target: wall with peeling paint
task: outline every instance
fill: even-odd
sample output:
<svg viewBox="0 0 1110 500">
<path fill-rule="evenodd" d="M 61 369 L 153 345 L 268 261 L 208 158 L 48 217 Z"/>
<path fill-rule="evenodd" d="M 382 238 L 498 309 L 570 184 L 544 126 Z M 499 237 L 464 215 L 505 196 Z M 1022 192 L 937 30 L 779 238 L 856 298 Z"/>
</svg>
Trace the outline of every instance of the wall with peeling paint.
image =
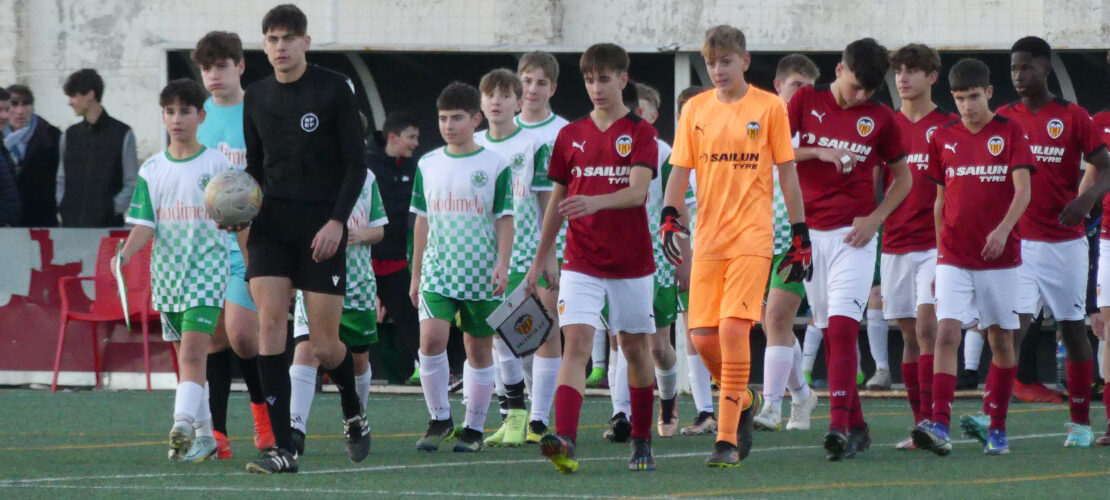
<svg viewBox="0 0 1110 500">
<path fill-rule="evenodd" d="M 1103 48 L 1110 39 L 1110 5 L 1104 0 L 981 0 L 886 1 L 872 0 L 687 0 L 680 1 L 628 0 L 601 2 L 594 0 L 303 0 L 298 2 L 309 18 L 314 48 L 338 50 L 443 50 L 518 51 L 536 48 L 573 51 L 599 41 L 615 41 L 634 51 L 695 50 L 706 27 L 724 22 L 744 28 L 752 50 L 836 50 L 858 35 L 870 35 L 891 46 L 918 40 L 941 47 L 1005 49 L 1018 34 L 1041 34 L 1060 48 Z M 261 44 L 260 17 L 279 0 L 0 0 L 0 83 L 24 82 L 36 91 L 38 113 L 62 128 L 76 122 L 60 88 L 69 73 L 86 66 L 98 69 L 106 80 L 105 107 L 135 128 L 142 157 L 159 150 L 164 136 L 155 97 L 166 79 L 166 50 L 191 47 L 205 32 L 215 29 L 238 31 L 251 47 Z"/>
</svg>

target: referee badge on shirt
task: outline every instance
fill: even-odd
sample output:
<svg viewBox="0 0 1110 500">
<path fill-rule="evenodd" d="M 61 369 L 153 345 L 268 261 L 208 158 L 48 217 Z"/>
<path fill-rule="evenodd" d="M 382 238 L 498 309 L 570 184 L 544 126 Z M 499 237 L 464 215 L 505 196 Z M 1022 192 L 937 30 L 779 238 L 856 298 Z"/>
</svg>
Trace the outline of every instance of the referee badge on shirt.
<svg viewBox="0 0 1110 500">
<path fill-rule="evenodd" d="M 990 138 L 987 143 L 987 147 L 989 152 L 994 156 L 998 156 L 1002 151 L 1004 147 L 1004 141 L 1001 136 L 995 135 Z"/>
<path fill-rule="evenodd" d="M 627 134 L 623 134 L 617 138 L 615 144 L 616 150 L 621 157 L 627 157 L 631 153 L 633 141 L 631 136 Z"/>
<path fill-rule="evenodd" d="M 748 123 L 746 127 L 747 135 L 750 139 L 754 139 L 758 136 L 760 129 L 760 125 L 755 121 L 753 121 Z"/>
<path fill-rule="evenodd" d="M 866 137 L 874 130 L 875 126 L 874 120 L 869 117 L 865 116 L 858 119 L 856 125 L 857 131 L 861 137 Z"/>
<path fill-rule="evenodd" d="M 301 120 L 301 128 L 306 132 L 313 132 L 317 128 L 319 124 L 319 120 L 316 114 L 311 112 L 309 112 L 302 116 Z"/>
<path fill-rule="evenodd" d="M 1046 124 L 1047 131 L 1050 137 L 1055 140 L 1061 136 L 1064 130 L 1064 126 L 1063 121 L 1057 118 L 1053 118 Z"/>
</svg>

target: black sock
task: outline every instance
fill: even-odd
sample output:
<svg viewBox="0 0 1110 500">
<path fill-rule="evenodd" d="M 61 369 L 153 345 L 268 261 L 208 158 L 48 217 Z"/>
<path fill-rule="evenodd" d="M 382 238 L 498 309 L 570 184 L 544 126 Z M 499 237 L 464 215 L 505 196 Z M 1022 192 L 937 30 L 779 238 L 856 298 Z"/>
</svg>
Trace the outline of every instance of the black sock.
<svg viewBox="0 0 1110 500">
<path fill-rule="evenodd" d="M 268 406 L 268 411 L 276 445 L 282 449 L 290 452 L 294 451 L 291 435 L 289 402 L 291 389 L 288 367 L 284 353 L 274 355 L 259 355 L 257 364 L 262 387 Z"/>
<path fill-rule="evenodd" d="M 660 413 L 662 421 L 669 422 L 673 419 L 677 396 L 677 394 L 674 398 L 668 399 L 660 399 Z"/>
<path fill-rule="evenodd" d="M 345 353 L 344 357 L 340 364 L 333 369 L 327 371 L 330 376 L 331 382 L 335 384 L 340 394 L 342 410 L 345 419 L 349 419 L 362 413 L 361 403 L 356 389 L 353 362 L 353 358 L 349 350 L 344 346 Z"/>
<path fill-rule="evenodd" d="M 523 380 L 515 384 L 506 384 L 506 401 L 509 409 L 525 409 L 524 396 L 525 384 Z"/>
<path fill-rule="evenodd" d="M 259 378 L 258 363 L 258 356 L 247 358 L 241 358 L 237 357 L 241 371 L 250 396 L 251 403 L 260 404 L 265 403 L 265 398 L 261 382 Z"/>
<path fill-rule="evenodd" d="M 499 395 L 496 397 L 498 398 L 499 408 L 503 416 L 509 409 L 507 396 Z"/>
<path fill-rule="evenodd" d="M 231 363 L 232 350 L 228 348 L 215 353 L 208 354 L 206 362 L 206 375 L 210 392 L 209 401 L 211 412 L 213 429 L 226 435 L 227 412 L 231 381 Z"/>
<path fill-rule="evenodd" d="M 1029 330 L 1023 340 L 1018 355 L 1018 367 L 1017 380 L 1024 384 L 1033 384 L 1039 381 L 1038 371 L 1037 348 L 1041 334 L 1039 325 Z"/>
</svg>

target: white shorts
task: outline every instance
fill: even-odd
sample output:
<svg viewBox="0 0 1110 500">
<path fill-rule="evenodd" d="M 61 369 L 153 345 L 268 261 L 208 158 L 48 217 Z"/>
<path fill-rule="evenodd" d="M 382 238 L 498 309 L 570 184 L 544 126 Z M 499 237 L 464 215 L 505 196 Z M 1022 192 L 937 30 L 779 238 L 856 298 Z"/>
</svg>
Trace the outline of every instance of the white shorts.
<svg viewBox="0 0 1110 500">
<path fill-rule="evenodd" d="M 1110 307 L 1110 240 L 1100 238 L 1099 243 L 1099 254 L 1096 283 L 1096 306 L 1100 308 L 1105 307 Z M 1109 292 L 1105 296 L 1102 291 L 1105 287 Z"/>
<path fill-rule="evenodd" d="M 296 338 L 304 337 L 309 335 L 309 329 L 303 294 L 299 289 L 296 293 L 294 303 L 294 320 L 293 337 Z"/>
<path fill-rule="evenodd" d="M 1019 268 L 979 270 L 970 270 L 947 265 L 937 265 L 936 270 L 936 311 L 938 320 L 951 319 L 960 321 L 964 328 L 985 328 L 996 325 L 1004 329 L 1017 329 L 1019 325 L 1014 292 L 1020 280 Z"/>
<path fill-rule="evenodd" d="M 606 328 L 601 319 L 602 307 L 608 302 L 609 308 L 608 327 L 611 331 L 636 334 L 643 333 L 652 333 L 656 331 L 653 309 L 653 275 L 639 278 L 617 279 L 598 278 L 581 273 L 564 270 L 561 274 L 559 286 L 558 309 L 559 324 L 564 326 L 574 324 L 586 324 L 598 329 Z"/>
<path fill-rule="evenodd" d="M 936 304 L 931 288 L 936 271 L 937 249 L 931 249 L 903 254 L 882 254 L 880 258 L 881 286 L 884 319 L 889 320 L 911 318 L 915 318 L 918 306 Z"/>
<path fill-rule="evenodd" d="M 811 309 L 814 323 L 818 328 L 827 328 L 829 316 L 844 316 L 860 321 L 865 311 L 874 276 L 877 240 L 873 237 L 867 244 L 860 248 L 852 247 L 843 241 L 852 228 L 845 227 L 827 231 L 810 230 L 813 259 L 813 280 L 803 282 Z"/>
<path fill-rule="evenodd" d="M 1021 245 L 1022 264 L 1020 268 L 1020 282 L 1017 292 L 1017 311 L 1022 314 L 1038 314 L 1043 308 L 1047 308 L 1056 321 L 1074 321 L 1083 320 L 1085 316 L 1086 288 L 1088 273 L 1088 244 L 1085 236 L 1077 239 L 1060 242 L 1046 242 L 1022 240 Z"/>
</svg>

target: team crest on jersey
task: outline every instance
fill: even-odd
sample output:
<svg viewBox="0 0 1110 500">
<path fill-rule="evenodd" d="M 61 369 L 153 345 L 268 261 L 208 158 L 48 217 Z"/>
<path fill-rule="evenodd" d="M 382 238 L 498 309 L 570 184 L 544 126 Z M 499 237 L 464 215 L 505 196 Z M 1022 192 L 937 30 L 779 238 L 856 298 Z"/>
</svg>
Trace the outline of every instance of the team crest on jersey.
<svg viewBox="0 0 1110 500">
<path fill-rule="evenodd" d="M 208 174 L 203 174 L 198 180 L 198 186 L 203 192 L 206 188 L 212 177 L 212 176 Z"/>
<path fill-rule="evenodd" d="M 938 127 L 937 126 L 933 126 L 928 129 L 927 130 L 925 134 L 926 138 L 926 142 L 929 143 L 931 142 L 931 139 Z"/>
<path fill-rule="evenodd" d="M 997 156 L 1001 153 L 1004 147 L 1004 141 L 1002 137 L 995 135 L 988 140 L 987 145 L 988 150 L 992 155 Z"/>
<path fill-rule="evenodd" d="M 1056 139 L 1060 137 L 1064 130 L 1064 125 L 1061 119 L 1054 118 L 1047 122 L 1046 126 L 1048 134 L 1052 139 Z"/>
<path fill-rule="evenodd" d="M 514 171 L 518 170 L 523 167 L 524 161 L 525 161 L 525 157 L 523 153 L 518 153 L 512 157 L 510 166 Z"/>
<path fill-rule="evenodd" d="M 309 112 L 301 117 L 300 124 L 302 129 L 306 132 L 313 132 L 317 128 L 319 124 L 319 120 L 316 114 Z"/>
<path fill-rule="evenodd" d="M 746 129 L 749 139 L 754 139 L 758 136 L 760 129 L 760 125 L 756 121 L 752 121 L 747 124 Z"/>
<path fill-rule="evenodd" d="M 488 176 L 485 171 L 480 170 L 476 170 L 471 176 L 472 185 L 476 187 L 480 188 L 486 185 L 488 181 Z"/>
<path fill-rule="evenodd" d="M 857 131 L 861 137 L 867 137 L 874 130 L 875 126 L 875 122 L 869 117 L 864 116 L 858 119 L 856 125 Z"/>
<path fill-rule="evenodd" d="M 532 315 L 524 315 L 517 320 L 514 325 L 514 329 L 518 334 L 525 335 L 529 333 L 532 329 L 534 321 Z"/>
<path fill-rule="evenodd" d="M 631 135 L 625 134 L 618 137 L 615 143 L 616 150 L 621 157 L 627 157 L 631 153 L 632 149 L 633 141 Z"/>
</svg>

